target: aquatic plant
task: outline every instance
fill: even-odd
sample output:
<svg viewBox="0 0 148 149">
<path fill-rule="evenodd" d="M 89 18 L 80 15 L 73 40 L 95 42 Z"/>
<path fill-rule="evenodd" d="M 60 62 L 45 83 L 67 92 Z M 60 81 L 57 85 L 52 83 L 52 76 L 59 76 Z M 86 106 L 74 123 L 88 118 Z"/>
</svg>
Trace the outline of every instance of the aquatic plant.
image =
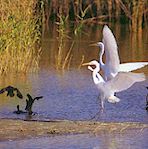
<svg viewBox="0 0 148 149">
<path fill-rule="evenodd" d="M 61 15 L 63 14 L 61 13 L 57 16 L 59 17 L 59 21 L 55 23 L 58 25 L 57 33 L 58 31 L 58 36 L 57 38 L 59 43 L 58 46 L 58 52 L 55 57 L 56 61 L 56 65 L 55 65 L 57 70 L 63 70 L 67 68 L 68 70 L 71 60 L 72 57 L 71 52 L 73 47 L 74 41 L 71 46 L 71 47 L 66 54 L 64 54 L 65 48 L 65 39 L 70 38 L 68 35 L 68 33 L 66 29 L 66 25 L 68 18 L 68 16 Z"/>
<path fill-rule="evenodd" d="M 40 32 L 40 17 L 36 9 L 38 2 L 37 0 L 26 0 L 22 1 L 16 0 L 5 0 L 0 2 L 0 33 L 0 62 L 1 60 L 0 67 L 0 74 L 6 74 L 11 72 L 14 73 L 20 72 L 25 73 L 29 71 L 34 71 L 38 69 L 38 65 L 40 52 L 41 51 L 38 45 L 39 45 L 41 33 Z"/>
<path fill-rule="evenodd" d="M 132 31 L 136 32 L 141 31 L 142 27 L 143 24 L 147 25 L 147 21 L 148 17 L 147 9 L 148 5 L 145 0 L 114 0 L 116 1 L 108 0 L 103 0 L 105 1 L 99 0 L 94 0 L 90 1 L 86 0 L 77 0 L 73 1 L 63 0 L 53 0 L 47 1 L 49 0 L 44 0 L 45 4 L 44 15 L 46 16 L 45 19 L 46 24 L 48 24 L 49 20 L 56 21 L 57 21 L 58 15 L 61 8 L 61 10 L 64 16 L 69 16 L 69 20 L 72 21 L 76 21 L 78 20 L 77 16 L 81 16 L 81 11 L 84 10 L 89 7 L 89 8 L 86 13 L 84 18 L 86 23 L 87 22 L 92 23 L 97 23 L 104 19 L 109 22 L 112 21 L 120 21 L 123 23 L 129 23 L 131 27 L 130 27 Z"/>
<path fill-rule="evenodd" d="M 84 25 L 86 21 L 85 17 L 86 17 L 88 9 L 89 11 L 90 5 L 88 5 L 83 11 L 82 6 L 81 4 L 80 10 L 80 14 L 78 15 L 76 15 L 78 19 L 77 19 L 76 23 L 77 21 L 76 26 L 76 27 L 74 31 L 74 34 L 77 35 L 81 33 Z"/>
</svg>

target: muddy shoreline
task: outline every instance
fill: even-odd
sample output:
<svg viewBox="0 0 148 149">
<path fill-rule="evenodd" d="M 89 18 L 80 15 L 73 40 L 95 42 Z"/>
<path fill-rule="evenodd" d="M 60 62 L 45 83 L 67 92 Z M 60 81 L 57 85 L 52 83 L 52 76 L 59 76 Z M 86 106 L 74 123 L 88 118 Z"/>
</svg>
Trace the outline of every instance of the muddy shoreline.
<svg viewBox="0 0 148 149">
<path fill-rule="evenodd" d="M 94 134 L 109 133 L 125 133 L 126 131 L 130 131 L 132 130 L 140 132 L 144 131 L 148 131 L 148 124 L 137 123 L 135 122 L 115 123 L 111 122 L 111 123 L 98 122 L 94 121 L 71 121 L 67 120 L 41 121 L 29 121 L 14 119 L 0 119 L 0 141 L 11 140 L 23 139 L 28 138 L 46 136 L 60 135 L 67 134 L 81 134 L 90 133 Z"/>
</svg>

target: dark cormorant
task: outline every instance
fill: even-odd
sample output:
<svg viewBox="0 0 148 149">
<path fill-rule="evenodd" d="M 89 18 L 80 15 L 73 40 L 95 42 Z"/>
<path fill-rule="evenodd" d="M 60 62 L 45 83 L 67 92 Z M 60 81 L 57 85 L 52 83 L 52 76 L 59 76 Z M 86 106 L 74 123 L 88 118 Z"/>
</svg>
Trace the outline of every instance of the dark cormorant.
<svg viewBox="0 0 148 149">
<path fill-rule="evenodd" d="M 13 92 L 16 92 L 17 97 L 21 99 L 23 98 L 23 96 L 20 91 L 16 88 L 11 86 L 9 86 L 0 90 L 0 94 L 5 93 L 3 92 L 7 92 L 7 96 L 14 97 L 15 93 Z"/>
</svg>

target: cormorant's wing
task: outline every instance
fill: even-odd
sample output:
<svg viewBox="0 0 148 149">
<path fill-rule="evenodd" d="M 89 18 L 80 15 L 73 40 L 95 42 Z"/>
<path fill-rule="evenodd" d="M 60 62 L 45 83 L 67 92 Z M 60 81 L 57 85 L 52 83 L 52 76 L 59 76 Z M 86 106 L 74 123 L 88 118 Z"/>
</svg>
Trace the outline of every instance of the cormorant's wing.
<svg viewBox="0 0 148 149">
<path fill-rule="evenodd" d="M 7 96 L 14 97 L 15 94 L 14 93 L 15 88 L 11 86 L 9 86 L 5 88 L 6 93 L 7 91 Z"/>
<path fill-rule="evenodd" d="M 34 100 L 38 100 L 44 97 L 42 96 L 38 96 L 40 97 L 35 97 Z"/>
<path fill-rule="evenodd" d="M 107 83 L 106 81 L 106 85 L 110 87 L 111 90 L 115 92 L 119 92 L 127 89 L 133 85 L 134 83 L 144 81 L 145 79 L 145 75 L 143 73 L 139 73 L 125 72 L 119 72 L 113 79 L 108 81 Z"/>
<path fill-rule="evenodd" d="M 6 88 L 4 88 L 0 90 L 0 94 L 4 93 L 6 90 Z"/>
<path fill-rule="evenodd" d="M 147 65 L 148 65 L 148 62 L 132 62 L 130 63 L 123 63 L 119 65 L 119 72 L 129 72 L 143 67 Z"/>
<path fill-rule="evenodd" d="M 18 97 L 21 99 L 23 98 L 23 96 L 21 92 L 16 88 L 17 96 Z"/>
<path fill-rule="evenodd" d="M 14 95 L 14 91 L 16 91 L 18 97 L 22 99 L 23 97 L 23 96 L 20 91 L 16 88 L 11 86 L 8 86 L 0 90 L 0 94 L 5 93 L 3 92 L 7 92 L 7 96 L 13 97 Z"/>
<path fill-rule="evenodd" d="M 116 41 L 114 36 L 112 32 L 106 24 L 103 29 L 103 41 L 105 50 L 105 54 L 106 58 L 105 64 L 107 64 L 109 68 L 112 72 L 113 73 L 117 73 L 118 71 L 120 62 L 118 53 L 118 49 Z"/>
<path fill-rule="evenodd" d="M 5 93 L 3 92 L 8 91 L 13 90 L 13 87 L 12 86 L 8 86 L 4 88 L 3 87 L 0 91 L 0 94 Z"/>
</svg>

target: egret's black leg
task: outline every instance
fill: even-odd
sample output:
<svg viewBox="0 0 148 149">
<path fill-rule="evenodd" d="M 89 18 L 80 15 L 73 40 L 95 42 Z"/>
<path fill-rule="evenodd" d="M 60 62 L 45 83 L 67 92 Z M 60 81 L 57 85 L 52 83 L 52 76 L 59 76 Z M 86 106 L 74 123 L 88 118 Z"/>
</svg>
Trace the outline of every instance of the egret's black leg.
<svg viewBox="0 0 148 149">
<path fill-rule="evenodd" d="M 98 100 L 100 101 L 100 106 L 99 111 L 95 114 L 96 115 L 92 117 L 91 120 L 97 120 L 101 115 L 104 111 L 104 101 L 103 99 L 102 101 L 100 96 L 98 96 Z"/>
<path fill-rule="evenodd" d="M 148 95 L 147 93 L 146 100 L 146 108 L 145 108 L 148 112 Z"/>
</svg>

